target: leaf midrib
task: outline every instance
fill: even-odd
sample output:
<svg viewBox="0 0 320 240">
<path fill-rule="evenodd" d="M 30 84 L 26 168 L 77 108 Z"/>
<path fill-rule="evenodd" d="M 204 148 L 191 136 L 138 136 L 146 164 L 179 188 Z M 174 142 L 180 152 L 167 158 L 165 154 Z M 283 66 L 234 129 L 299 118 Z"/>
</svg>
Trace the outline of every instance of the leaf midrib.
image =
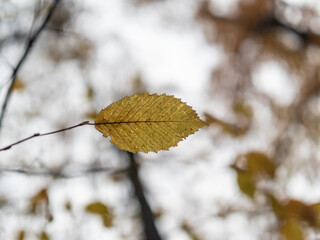
<svg viewBox="0 0 320 240">
<path fill-rule="evenodd" d="M 94 125 L 98 125 L 111 124 L 115 124 L 128 123 L 126 124 L 133 123 L 151 123 L 149 122 L 154 123 L 206 123 L 202 121 L 189 121 L 185 120 L 177 121 L 168 120 L 164 121 L 152 120 L 145 121 L 145 120 L 143 121 L 117 121 L 101 123 L 94 123 Z"/>
</svg>

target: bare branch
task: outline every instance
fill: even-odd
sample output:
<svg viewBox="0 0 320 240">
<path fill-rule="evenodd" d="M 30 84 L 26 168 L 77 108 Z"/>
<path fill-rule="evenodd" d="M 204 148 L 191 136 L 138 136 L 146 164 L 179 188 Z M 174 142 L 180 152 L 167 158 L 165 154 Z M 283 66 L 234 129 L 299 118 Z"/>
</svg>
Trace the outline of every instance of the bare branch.
<svg viewBox="0 0 320 240">
<path fill-rule="evenodd" d="M 40 137 L 54 134 L 70 130 L 74 128 L 75 128 L 86 125 L 96 125 L 93 123 L 88 122 L 90 121 L 84 121 L 76 125 L 69 127 L 54 131 L 41 134 L 40 133 L 36 133 L 30 136 L 18 141 L 7 146 L 2 148 L 0 148 L 0 152 L 1 151 L 9 150 L 12 147 L 19 144 L 37 137 Z"/>
<path fill-rule="evenodd" d="M 14 84 L 16 80 L 16 77 L 23 64 L 25 61 L 36 41 L 40 35 L 40 34 L 45 28 L 47 24 L 54 12 L 60 0 L 54 0 L 54 1 L 47 14 L 44 20 L 38 29 L 30 38 L 27 43 L 25 50 L 23 54 L 13 71 L 10 78 L 11 80 L 9 87 L 5 96 L 5 98 L 2 107 L 0 118 L 0 129 L 1 129 L 3 118 L 4 118 L 7 106 L 10 99 Z"/>
<path fill-rule="evenodd" d="M 116 169 L 115 169 L 108 167 L 96 167 L 98 168 L 93 168 L 82 171 L 70 173 L 65 173 L 62 171 L 55 171 L 49 170 L 45 171 L 21 169 L 5 168 L 0 168 L 0 173 L 9 173 L 20 174 L 29 176 L 42 177 L 56 178 L 67 179 L 80 177 L 85 176 L 90 174 L 105 173 L 112 175 L 122 174 L 128 172 L 128 168 Z"/>
</svg>

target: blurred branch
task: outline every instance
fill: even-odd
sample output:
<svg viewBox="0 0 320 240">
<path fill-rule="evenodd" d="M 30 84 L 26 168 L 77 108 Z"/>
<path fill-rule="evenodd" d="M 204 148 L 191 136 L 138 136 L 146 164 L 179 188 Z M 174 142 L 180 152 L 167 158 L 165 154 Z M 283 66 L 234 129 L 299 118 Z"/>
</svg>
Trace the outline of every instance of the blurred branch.
<svg viewBox="0 0 320 240">
<path fill-rule="evenodd" d="M 161 240 L 161 238 L 156 227 L 154 218 L 153 213 L 146 198 L 144 194 L 143 186 L 140 180 L 138 172 L 138 166 L 136 162 L 135 156 L 133 153 L 127 152 L 128 153 L 130 162 L 129 177 L 133 185 L 136 198 L 137 198 L 140 206 L 141 211 L 141 215 L 144 227 L 145 235 L 145 240 Z"/>
<path fill-rule="evenodd" d="M 51 26 L 48 25 L 46 28 L 47 30 L 52 32 L 55 33 L 60 34 L 65 36 L 70 37 L 76 38 L 87 42 L 90 42 L 90 40 L 84 36 L 76 32 L 66 30 L 58 28 Z"/>
<path fill-rule="evenodd" d="M 319 79 L 320 71 L 317 69 L 313 75 L 309 78 L 305 79 L 305 80 L 300 88 L 300 92 L 298 97 L 295 102 L 288 107 L 287 112 L 287 116 L 284 127 L 282 129 L 279 133 L 273 144 L 274 148 L 274 159 L 279 162 L 281 158 L 282 160 L 289 156 L 290 146 L 292 146 L 294 140 L 292 135 L 292 131 L 290 131 L 290 127 L 297 125 L 304 125 L 304 113 L 308 107 L 308 104 L 311 100 L 319 97 L 320 89 L 320 83 Z"/>
<path fill-rule="evenodd" d="M 262 34 L 270 30 L 278 29 L 282 29 L 292 33 L 299 37 L 302 41 L 305 46 L 312 43 L 313 44 L 320 45 L 320 35 L 316 33 L 309 30 L 300 29 L 299 27 L 294 25 L 279 18 L 276 13 L 276 5 L 274 5 L 273 10 L 267 15 L 263 17 L 257 19 L 257 21 L 251 21 L 245 18 L 245 16 L 232 17 L 220 16 L 213 12 L 210 8 L 210 1 L 204 1 L 200 6 L 198 13 L 198 18 L 203 19 L 216 24 L 223 24 L 236 27 L 254 34 L 255 33 Z M 279 3 L 282 10 L 290 5 L 280 1 Z"/>
<path fill-rule="evenodd" d="M 91 174 L 102 173 L 106 173 L 114 175 L 120 174 L 128 172 L 128 168 L 125 168 L 116 170 L 112 168 L 108 167 L 96 167 L 98 168 L 93 168 L 73 173 L 64 173 L 61 171 L 42 171 L 36 170 L 38 171 L 32 170 L 20 169 L 0 168 L 0 174 L 3 173 L 12 173 L 25 175 L 30 176 L 44 177 L 59 178 L 66 179 L 80 177 L 85 176 Z"/>
<path fill-rule="evenodd" d="M 29 39 L 26 46 L 25 50 L 23 54 L 13 71 L 11 75 L 11 81 L 8 89 L 6 95 L 5 93 L 5 98 L 1 109 L 0 120 L 0 128 L 1 130 L 2 123 L 4 118 L 8 103 L 10 99 L 14 84 L 16 80 L 16 77 L 18 73 L 25 61 L 36 41 L 40 35 L 40 34 L 45 28 L 47 24 L 54 12 L 60 0 L 54 0 L 54 1 L 42 23 L 38 29 Z"/>
<path fill-rule="evenodd" d="M 37 20 L 39 17 L 41 13 L 41 7 L 42 9 L 41 5 L 42 5 L 41 1 L 38 1 L 37 5 L 36 3 L 35 6 L 34 11 L 33 18 L 31 26 L 29 30 L 28 37 L 28 39 L 30 39 L 34 30 Z"/>
<path fill-rule="evenodd" d="M 26 33 L 22 32 L 14 32 L 13 34 L 9 35 L 6 36 L 0 39 L 0 50 L 3 46 L 3 45 L 7 43 L 7 42 L 12 43 L 12 41 L 21 41 L 25 39 L 28 35 Z"/>
</svg>

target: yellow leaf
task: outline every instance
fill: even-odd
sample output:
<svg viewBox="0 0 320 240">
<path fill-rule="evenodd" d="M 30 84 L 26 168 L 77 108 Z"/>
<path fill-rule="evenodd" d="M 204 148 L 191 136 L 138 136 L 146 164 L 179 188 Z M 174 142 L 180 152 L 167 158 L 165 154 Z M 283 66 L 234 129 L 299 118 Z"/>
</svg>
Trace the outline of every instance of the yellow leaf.
<svg viewBox="0 0 320 240">
<path fill-rule="evenodd" d="M 319 203 L 317 203 L 310 205 L 304 202 L 298 200 L 292 199 L 288 199 L 284 202 L 281 202 L 277 200 L 274 196 L 270 195 L 268 195 L 270 202 L 271 200 L 271 205 L 274 213 L 278 219 L 279 220 L 283 222 L 293 220 L 303 224 L 308 223 L 310 226 L 315 227 L 319 227 L 318 223 L 319 219 L 318 212 L 320 210 L 320 206 Z"/>
<path fill-rule="evenodd" d="M 286 218 L 289 219 L 296 219 L 301 222 L 303 222 L 303 221 L 310 224 L 312 226 L 316 225 L 316 217 L 313 207 L 307 204 L 307 203 L 292 199 L 290 200 L 289 200 L 285 206 L 285 210 Z"/>
<path fill-rule="evenodd" d="M 25 238 L 26 233 L 24 232 L 26 231 L 22 230 L 20 231 L 19 231 L 16 239 L 19 240 L 24 240 Z"/>
<path fill-rule="evenodd" d="M 47 190 L 45 187 L 44 189 L 42 189 L 33 196 L 30 200 L 30 212 L 33 214 L 45 214 L 46 217 L 48 221 L 52 221 L 53 219 L 53 217 L 50 210 L 49 203 L 49 199 L 48 195 Z"/>
<path fill-rule="evenodd" d="M 86 211 L 93 214 L 97 214 L 101 216 L 103 223 L 105 227 L 111 227 L 113 223 L 114 216 L 111 213 L 106 205 L 100 202 L 94 202 L 86 206 Z"/>
<path fill-rule="evenodd" d="M 16 80 L 14 82 L 13 86 L 13 90 L 21 91 L 25 88 L 25 84 L 24 83 L 21 79 L 22 78 L 16 78 Z"/>
<path fill-rule="evenodd" d="M 266 154 L 258 152 L 250 152 L 246 154 L 245 157 L 247 160 L 247 165 L 249 170 L 253 173 L 258 175 L 259 174 L 265 174 L 271 177 L 274 177 L 275 174 L 276 166 L 275 164 Z"/>
<path fill-rule="evenodd" d="M 253 112 L 251 106 L 247 104 L 243 101 L 238 101 L 240 102 L 235 102 L 232 107 L 234 112 L 240 115 L 242 115 L 247 118 L 252 118 L 253 114 Z"/>
<path fill-rule="evenodd" d="M 320 202 L 316 202 L 318 203 L 313 204 L 310 206 L 313 211 L 315 218 L 315 223 L 314 225 L 318 228 L 320 228 Z"/>
<path fill-rule="evenodd" d="M 111 136 L 111 142 L 121 149 L 134 153 L 141 152 L 157 152 L 160 150 L 167 150 L 173 146 L 177 146 L 178 142 L 197 131 L 198 129 L 207 125 L 207 124 L 199 118 L 197 114 L 192 108 L 173 96 L 144 93 L 145 94 L 136 94 L 130 97 L 126 97 L 119 101 L 113 103 L 106 108 L 100 111 L 95 120 L 95 126 L 98 131 L 102 132 L 105 137 Z"/>
<path fill-rule="evenodd" d="M 284 238 L 284 239 L 289 240 L 304 240 L 304 234 L 302 229 L 298 221 L 293 219 L 291 219 L 286 222 L 281 227 L 280 231 Z"/>
<path fill-rule="evenodd" d="M 285 205 L 280 202 L 272 195 L 271 194 L 267 194 L 267 198 L 268 197 L 271 204 L 272 209 L 275 215 L 278 219 L 282 221 L 285 220 L 285 214 L 286 210 L 285 209 Z"/>
<path fill-rule="evenodd" d="M 37 209 L 41 207 L 42 203 L 47 209 L 49 202 L 49 197 L 48 199 L 47 189 L 42 189 L 34 195 L 30 200 L 31 207 L 31 211 L 32 213 L 36 213 Z"/>
<path fill-rule="evenodd" d="M 43 232 L 40 233 L 38 237 L 39 239 L 40 240 L 50 240 L 50 239 L 47 233 L 43 231 Z"/>
<path fill-rule="evenodd" d="M 100 202 L 94 202 L 92 203 L 88 205 L 87 204 L 86 211 L 94 214 L 109 214 L 109 210 L 108 210 L 107 206 Z"/>
<path fill-rule="evenodd" d="M 241 191 L 243 193 L 252 198 L 253 198 L 256 190 L 255 182 L 252 173 L 245 171 L 238 170 L 237 173 L 237 181 L 239 188 Z"/>
<path fill-rule="evenodd" d="M 109 214 L 107 215 L 102 215 L 102 217 L 103 225 L 107 228 L 112 227 L 113 223 L 113 216 Z"/>
</svg>

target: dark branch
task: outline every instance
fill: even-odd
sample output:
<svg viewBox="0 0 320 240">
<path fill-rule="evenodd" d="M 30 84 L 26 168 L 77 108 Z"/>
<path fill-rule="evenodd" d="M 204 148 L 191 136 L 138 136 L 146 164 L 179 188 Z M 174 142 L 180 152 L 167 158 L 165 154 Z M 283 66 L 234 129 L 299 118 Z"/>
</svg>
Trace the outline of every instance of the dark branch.
<svg viewBox="0 0 320 240">
<path fill-rule="evenodd" d="M 141 211 L 141 215 L 144 227 L 145 235 L 145 240 L 161 240 L 161 238 L 156 227 L 154 218 L 153 213 L 146 198 L 144 194 L 143 187 L 139 177 L 138 171 L 138 167 L 135 159 L 135 155 L 133 153 L 127 152 L 129 156 L 130 161 L 129 176 L 130 179 L 134 188 L 135 195 L 139 203 Z"/>
<path fill-rule="evenodd" d="M 44 20 L 36 32 L 31 36 L 26 45 L 26 46 L 25 50 L 23 54 L 13 71 L 10 78 L 11 79 L 9 87 L 5 96 L 5 98 L 2 107 L 0 118 L 0 128 L 1 130 L 2 123 L 4 118 L 8 103 L 10 99 L 14 84 L 16 80 L 16 77 L 18 73 L 25 61 L 36 41 L 40 35 L 40 34 L 45 28 L 50 19 L 54 12 L 60 0 L 54 0 L 54 1 L 47 14 Z"/>
</svg>

